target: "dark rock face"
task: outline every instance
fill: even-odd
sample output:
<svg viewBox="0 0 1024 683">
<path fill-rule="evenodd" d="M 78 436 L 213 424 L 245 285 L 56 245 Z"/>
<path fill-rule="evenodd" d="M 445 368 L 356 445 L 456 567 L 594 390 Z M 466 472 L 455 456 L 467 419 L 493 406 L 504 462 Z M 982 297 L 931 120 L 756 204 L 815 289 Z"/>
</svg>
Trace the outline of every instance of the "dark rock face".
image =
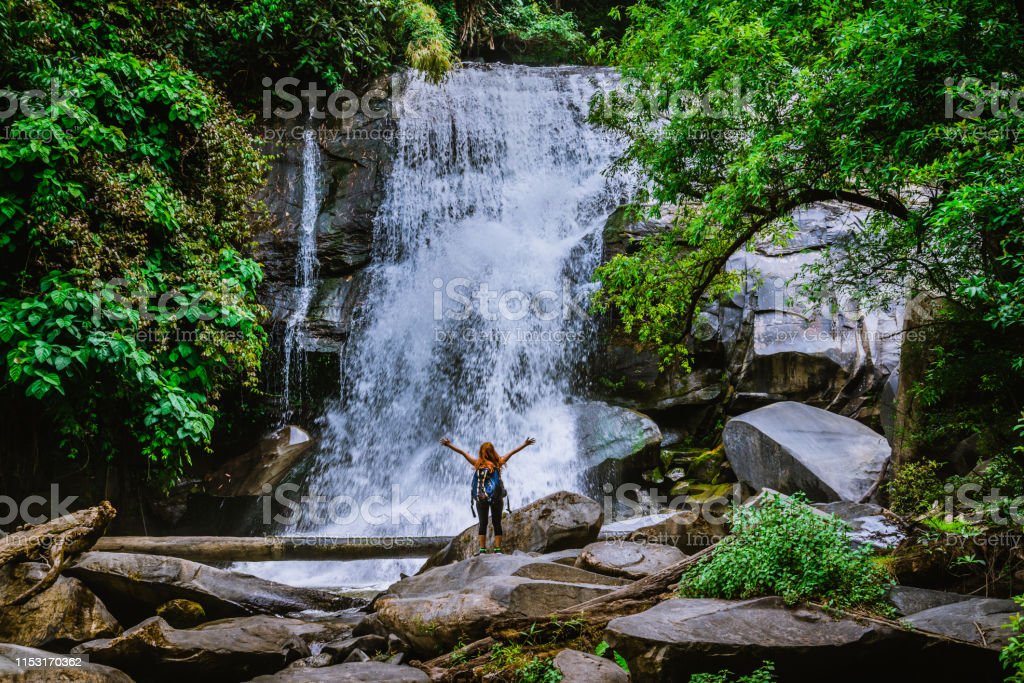
<svg viewBox="0 0 1024 683">
<path fill-rule="evenodd" d="M 125 553 L 90 552 L 83 555 L 66 573 L 79 579 L 104 599 L 106 604 L 128 624 L 152 614 L 157 607 L 169 601 L 179 599 L 191 600 L 201 605 L 208 617 L 215 619 L 264 613 L 279 614 L 310 609 L 337 610 L 352 607 L 352 600 L 323 591 L 291 587 L 244 574 L 218 569 L 179 558 Z"/>
<path fill-rule="evenodd" d="M 205 477 L 205 488 L 211 495 L 228 497 L 241 496 L 259 496 L 263 494 L 263 485 L 275 486 L 281 482 L 298 460 L 315 443 L 309 434 L 299 427 L 288 425 L 261 440 L 257 446 L 248 452 L 231 460 L 216 471 Z"/>
<path fill-rule="evenodd" d="M 869 492 L 878 479 L 892 452 L 885 438 L 858 422 L 830 412 L 795 402 L 783 402 L 763 407 L 730 420 L 722 433 L 726 456 L 739 479 L 756 490 L 771 488 L 787 494 L 802 490 L 813 500 L 827 502 L 840 500 L 858 502 Z"/>
<path fill-rule="evenodd" d="M 371 261 L 374 220 L 385 193 L 385 182 L 391 167 L 396 127 L 390 112 L 391 82 L 384 76 L 369 85 L 369 109 L 344 118 L 327 117 L 316 128 L 320 152 L 319 209 L 315 224 L 317 287 L 301 327 L 303 335 L 302 356 L 291 361 L 304 367 L 301 399 L 311 416 L 324 401 L 337 396 L 339 390 L 337 360 L 340 348 L 349 335 L 350 323 L 361 297 L 361 270 Z M 266 362 L 267 389 L 271 394 L 279 393 L 278 380 L 283 329 L 296 301 L 296 266 L 299 245 L 303 192 L 303 132 L 307 121 L 299 118 L 275 123 L 268 131 L 267 153 L 275 155 L 264 194 L 271 216 L 271 229 L 258 236 L 258 259 L 264 264 L 265 278 L 259 299 L 271 312 L 272 351 Z"/>
<path fill-rule="evenodd" d="M 901 306 L 889 311 L 861 311 L 852 302 L 834 307 L 812 306 L 800 292 L 800 269 L 817 258 L 816 252 L 840 241 L 866 214 L 863 210 L 839 203 L 821 203 L 793 214 L 798 231 L 785 245 L 757 243 L 752 251 L 742 251 L 731 258 L 727 269 L 748 274 L 741 291 L 731 299 L 709 307 L 695 326 L 696 343 L 692 374 L 659 371 L 656 353 L 639 349 L 616 331 L 613 317 L 602 321 L 605 343 L 594 359 L 595 389 L 608 400 L 644 411 L 665 412 L 666 422 L 690 432 L 710 430 L 717 414 L 736 415 L 776 401 L 799 401 L 872 423 L 878 418 L 878 397 L 889 374 L 898 366 L 903 312 Z M 664 230 L 671 218 L 633 223 L 626 221 L 620 209 L 608 222 L 605 234 L 605 260 L 616 254 L 636 251 L 638 239 Z"/>
<path fill-rule="evenodd" d="M 774 661 L 779 680 L 797 683 L 884 681 L 933 680 L 996 680 L 1001 669 L 995 652 L 965 644 L 940 641 L 921 633 L 848 618 L 836 618 L 816 608 L 787 608 L 778 597 L 739 601 L 696 599 L 672 599 L 659 604 L 645 612 L 612 620 L 606 631 L 607 642 L 627 659 L 636 681 L 684 681 L 694 673 L 719 671 L 727 663 L 729 669 L 738 673 L 750 672 L 766 660 Z"/>
<path fill-rule="evenodd" d="M 317 124 L 325 185 L 321 190 L 323 196 L 316 226 L 318 270 L 321 277 L 328 278 L 349 275 L 368 263 L 372 244 L 373 221 L 383 197 L 384 183 L 391 164 L 391 150 L 396 130 L 394 119 L 388 114 L 391 88 L 388 77 L 382 77 L 371 84 L 370 89 L 382 95 L 371 102 L 372 115 L 360 111 L 347 118 L 328 117 Z M 278 157 L 272 165 L 265 197 L 273 222 L 273 230 L 259 237 L 261 255 L 268 281 L 291 285 L 294 279 L 303 183 L 302 134 L 306 122 L 300 118 L 282 122 L 273 131 L 278 137 L 268 142 L 267 152 Z"/>
<path fill-rule="evenodd" d="M 515 551 L 544 553 L 583 546 L 596 539 L 603 521 L 604 511 L 601 505 L 595 501 L 579 494 L 562 491 L 542 498 L 512 512 L 503 524 L 506 533 L 503 539 L 503 547 L 507 552 Z M 421 571 L 472 557 L 478 550 L 477 526 L 466 529 L 452 539 L 446 547 L 427 560 Z"/>
</svg>

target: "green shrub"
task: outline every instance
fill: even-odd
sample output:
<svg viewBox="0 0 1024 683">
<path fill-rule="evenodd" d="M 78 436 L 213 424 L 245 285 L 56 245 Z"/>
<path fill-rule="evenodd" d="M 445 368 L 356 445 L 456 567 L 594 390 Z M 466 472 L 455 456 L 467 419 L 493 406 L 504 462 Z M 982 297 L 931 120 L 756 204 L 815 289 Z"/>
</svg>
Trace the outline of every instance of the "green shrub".
<svg viewBox="0 0 1024 683">
<path fill-rule="evenodd" d="M 454 58 L 451 41 L 434 8 L 418 0 L 401 0 L 395 16 L 407 44 L 405 55 L 410 66 L 424 73 L 427 79 L 435 83 L 440 82 L 452 67 Z"/>
<path fill-rule="evenodd" d="M 602 640 L 595 648 L 595 654 L 600 657 L 606 657 L 610 653 L 612 658 L 618 666 L 628 673 L 629 669 L 628 661 L 620 653 L 613 649 L 607 641 Z"/>
<path fill-rule="evenodd" d="M 774 666 L 772 662 L 765 661 L 761 667 L 750 674 L 734 679 L 731 671 L 725 670 L 715 673 L 704 673 L 692 675 L 689 680 L 689 683 L 772 683 L 776 681 L 774 674 Z"/>
<path fill-rule="evenodd" d="M 941 498 L 943 493 L 943 485 L 937 474 L 940 464 L 933 461 L 908 462 L 899 467 L 892 481 L 886 485 L 890 498 L 890 508 L 899 515 L 916 515 L 927 511 L 933 503 Z"/>
<path fill-rule="evenodd" d="M 1011 616 L 1010 623 L 1005 627 L 1013 630 L 1014 634 L 1009 640 L 1000 653 L 1000 660 L 1004 668 L 1008 670 L 1009 674 L 1005 680 L 1006 683 L 1024 683 L 1024 621 L 1019 613 Z M 1019 605 L 1024 607 L 1024 596 L 1016 596 L 1013 600 Z"/>
<path fill-rule="evenodd" d="M 733 534 L 719 543 L 714 552 L 688 570 L 682 577 L 679 590 L 683 596 L 734 599 L 773 595 L 781 596 L 788 604 L 804 601 L 817 601 L 837 609 L 864 607 L 885 611 L 885 595 L 890 584 L 884 572 L 872 562 L 870 547 L 852 548 L 846 524 L 834 516 L 821 515 L 805 504 L 805 498 L 799 494 L 789 498 L 777 495 L 767 498 L 760 507 L 738 507 L 732 513 Z"/>
<path fill-rule="evenodd" d="M 563 678 L 563 674 L 554 665 L 551 659 L 541 659 L 535 657 L 527 664 L 516 671 L 515 679 L 516 683 L 560 683 Z"/>
</svg>

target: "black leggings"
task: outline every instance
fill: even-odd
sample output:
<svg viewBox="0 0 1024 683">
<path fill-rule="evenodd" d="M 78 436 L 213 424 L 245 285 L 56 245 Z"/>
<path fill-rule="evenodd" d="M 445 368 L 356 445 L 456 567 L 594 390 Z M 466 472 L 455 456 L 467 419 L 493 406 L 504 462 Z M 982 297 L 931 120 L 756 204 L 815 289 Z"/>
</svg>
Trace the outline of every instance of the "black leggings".
<svg viewBox="0 0 1024 683">
<path fill-rule="evenodd" d="M 499 536 L 503 535 L 502 524 L 504 497 L 493 497 L 490 501 L 484 501 L 478 500 L 476 504 L 477 512 L 479 520 L 479 536 L 486 536 L 487 532 L 488 516 L 488 510 L 492 519 L 492 524 L 495 536 Z"/>
</svg>

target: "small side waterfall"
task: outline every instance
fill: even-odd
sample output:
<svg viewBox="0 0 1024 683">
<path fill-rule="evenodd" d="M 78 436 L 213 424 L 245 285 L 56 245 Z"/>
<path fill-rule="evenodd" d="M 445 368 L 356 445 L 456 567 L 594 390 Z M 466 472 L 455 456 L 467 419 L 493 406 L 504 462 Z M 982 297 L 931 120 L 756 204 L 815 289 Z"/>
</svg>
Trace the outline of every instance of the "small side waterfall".
<svg viewBox="0 0 1024 683">
<path fill-rule="evenodd" d="M 504 477 L 514 507 L 561 489 L 579 487 L 574 421 L 567 405 L 581 392 L 580 367 L 590 348 L 592 332 L 586 309 L 592 273 L 600 258 L 603 224 L 626 194 L 625 183 L 604 173 L 620 150 L 620 141 L 586 122 L 587 103 L 601 81 L 612 78 L 609 71 L 591 68 L 545 68 L 494 65 L 462 68 L 437 87 L 403 74 L 395 162 L 376 222 L 372 263 L 366 274 L 365 297 L 342 356 L 342 395 L 324 418 L 325 435 L 305 484 L 311 497 L 324 503 L 286 531 L 351 536 L 449 535 L 471 524 L 468 466 L 462 458 L 437 444 L 444 435 L 474 454 L 484 440 L 493 442 L 502 454 L 532 435 L 538 444 L 513 458 Z M 419 561 L 288 564 L 245 569 L 295 584 L 381 585 L 417 568 Z"/>
<path fill-rule="evenodd" d="M 295 291 L 286 320 L 283 338 L 282 389 L 282 404 L 285 417 L 290 413 L 291 390 L 293 383 L 300 388 L 302 381 L 302 363 L 297 363 L 293 369 L 293 357 L 301 351 L 303 340 L 303 326 L 316 288 L 317 270 L 316 225 L 321 200 L 323 180 L 320 149 L 316 129 L 311 123 L 303 133 L 302 158 L 303 162 L 302 197 L 295 275 Z"/>
</svg>

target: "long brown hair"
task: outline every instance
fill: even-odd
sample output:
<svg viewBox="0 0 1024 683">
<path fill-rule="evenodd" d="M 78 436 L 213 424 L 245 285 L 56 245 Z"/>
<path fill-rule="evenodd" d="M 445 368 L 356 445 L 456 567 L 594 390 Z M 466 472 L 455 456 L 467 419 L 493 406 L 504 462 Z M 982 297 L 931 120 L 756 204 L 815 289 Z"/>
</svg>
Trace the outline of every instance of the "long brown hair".
<svg viewBox="0 0 1024 683">
<path fill-rule="evenodd" d="M 483 469 L 494 470 L 501 467 L 501 460 L 494 446 L 491 442 L 485 442 L 480 446 L 479 453 L 479 458 L 477 462 L 477 469 Z"/>
</svg>

